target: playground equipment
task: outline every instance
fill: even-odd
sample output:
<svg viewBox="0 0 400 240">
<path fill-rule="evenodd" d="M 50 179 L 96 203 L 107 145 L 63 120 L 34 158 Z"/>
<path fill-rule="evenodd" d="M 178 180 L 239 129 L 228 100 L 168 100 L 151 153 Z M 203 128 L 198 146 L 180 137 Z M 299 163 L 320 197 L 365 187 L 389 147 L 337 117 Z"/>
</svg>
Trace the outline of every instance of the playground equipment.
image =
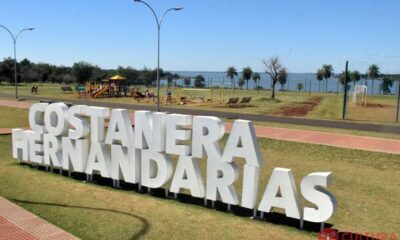
<svg viewBox="0 0 400 240">
<path fill-rule="evenodd" d="M 213 100 L 212 89 L 208 89 L 190 88 L 181 88 L 178 93 L 178 99 L 186 98 L 186 100 L 200 100 L 203 102 L 212 102 Z M 190 98 L 190 99 L 188 98 L 189 96 Z"/>
<path fill-rule="evenodd" d="M 351 104 L 356 106 L 359 101 L 363 106 L 366 106 L 367 102 L 367 86 L 365 85 L 355 85 L 354 88 L 354 92 L 353 90 Z"/>
<path fill-rule="evenodd" d="M 109 79 L 102 80 L 101 83 L 94 81 L 89 82 L 88 86 L 87 87 L 88 91 L 91 95 L 94 98 L 103 97 L 101 96 L 110 97 L 121 97 L 122 95 L 126 96 L 128 88 L 126 82 L 126 78 L 119 75 L 115 75 Z"/>
<path fill-rule="evenodd" d="M 227 89 L 227 87 L 224 87 L 227 85 L 230 90 L 229 97 L 230 98 L 232 98 L 233 94 L 233 89 L 229 86 L 232 86 L 233 85 L 229 82 L 225 83 L 224 81 L 221 83 L 214 83 L 212 84 L 212 88 L 217 88 L 219 91 L 218 95 L 220 100 L 219 102 L 221 103 L 225 103 L 225 89 Z"/>
</svg>

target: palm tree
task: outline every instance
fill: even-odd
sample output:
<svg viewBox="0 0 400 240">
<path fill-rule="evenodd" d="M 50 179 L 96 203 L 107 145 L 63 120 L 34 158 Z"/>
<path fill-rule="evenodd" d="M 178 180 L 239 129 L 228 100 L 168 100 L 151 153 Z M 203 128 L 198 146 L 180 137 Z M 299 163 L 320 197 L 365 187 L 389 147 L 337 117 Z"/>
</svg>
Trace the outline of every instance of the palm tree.
<svg viewBox="0 0 400 240">
<path fill-rule="evenodd" d="M 238 74 L 236 68 L 234 66 L 230 66 L 230 68 L 229 66 L 226 72 L 226 76 L 231 79 L 231 88 L 233 89 L 235 88 L 235 84 L 234 80 L 235 76 L 239 75 Z"/>
<path fill-rule="evenodd" d="M 260 77 L 259 73 L 253 73 L 253 74 L 252 78 L 255 83 L 257 87 L 258 92 L 260 91 L 259 80 L 260 82 Z"/>
<path fill-rule="evenodd" d="M 324 78 L 324 69 L 321 68 L 317 70 L 316 77 L 319 82 L 319 91 L 320 93 L 321 82 Z"/>
<path fill-rule="evenodd" d="M 368 77 L 372 79 L 372 95 L 374 92 L 374 79 L 378 78 L 380 73 L 379 68 L 376 64 L 371 64 L 373 65 L 370 65 L 367 71 Z"/>
<path fill-rule="evenodd" d="M 382 79 L 382 83 L 380 85 L 380 90 L 384 93 L 382 94 L 386 95 L 391 93 L 391 88 L 393 85 L 393 79 L 390 78 L 386 76 Z"/>
<path fill-rule="evenodd" d="M 325 92 L 329 91 L 328 90 L 328 84 L 327 80 L 333 76 L 333 69 L 332 65 L 328 64 L 324 64 L 322 67 L 322 68 L 324 71 L 325 84 L 326 84 L 325 88 Z"/>
<path fill-rule="evenodd" d="M 354 81 L 353 82 L 354 88 L 356 83 L 356 82 L 360 80 L 361 78 L 360 72 L 356 70 L 350 73 L 350 80 Z"/>
<path fill-rule="evenodd" d="M 287 77 L 288 75 L 285 67 L 284 67 L 280 69 L 278 75 L 278 82 L 280 83 L 282 91 L 283 89 L 284 91 L 284 85 L 285 85 L 287 81 Z"/>
<path fill-rule="evenodd" d="M 245 82 L 246 80 L 246 85 L 247 85 L 246 87 L 248 91 L 248 83 L 251 78 L 253 73 L 252 69 L 248 66 L 248 67 L 243 68 L 242 73 L 242 77 Z"/>
</svg>

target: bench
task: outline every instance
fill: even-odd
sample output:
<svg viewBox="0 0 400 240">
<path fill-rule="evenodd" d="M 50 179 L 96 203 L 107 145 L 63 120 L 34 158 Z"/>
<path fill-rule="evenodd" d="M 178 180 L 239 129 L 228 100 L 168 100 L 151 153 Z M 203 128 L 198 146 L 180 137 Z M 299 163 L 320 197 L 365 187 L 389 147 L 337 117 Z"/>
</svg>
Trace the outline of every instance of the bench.
<svg viewBox="0 0 400 240">
<path fill-rule="evenodd" d="M 62 86 L 61 89 L 63 93 L 72 93 L 73 91 L 73 89 L 71 87 L 67 86 Z"/>
<path fill-rule="evenodd" d="M 226 104 L 230 107 L 238 107 L 239 98 L 229 98 L 228 102 Z"/>
<path fill-rule="evenodd" d="M 252 97 L 243 97 L 242 101 L 239 102 L 239 105 L 249 105 L 250 101 L 251 101 Z"/>
</svg>

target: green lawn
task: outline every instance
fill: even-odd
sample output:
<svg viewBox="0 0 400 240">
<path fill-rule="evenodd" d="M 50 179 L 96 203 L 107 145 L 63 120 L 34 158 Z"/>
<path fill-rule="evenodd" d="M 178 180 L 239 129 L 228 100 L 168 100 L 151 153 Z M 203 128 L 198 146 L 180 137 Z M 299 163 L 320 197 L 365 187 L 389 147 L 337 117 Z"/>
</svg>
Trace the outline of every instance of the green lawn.
<svg viewBox="0 0 400 240">
<path fill-rule="evenodd" d="M 29 125 L 28 114 L 28 110 L 24 109 L 20 109 L 11 107 L 6 107 L 0 106 L 0 128 L 11 128 L 28 127 Z"/>
<path fill-rule="evenodd" d="M 126 190 L 115 190 L 108 186 L 102 186 L 34 169 L 26 165 L 19 165 L 16 161 L 11 159 L 11 136 L 0 136 L 0 151 L 4 154 L 0 155 L 0 195 L 17 202 L 23 207 L 83 239 L 129 239 L 139 235 L 146 239 L 269 239 L 315 239 L 315 234 L 292 227 L 251 220 L 249 217 L 240 216 L 199 206 L 161 198 Z M 334 184 L 328 189 L 336 196 L 338 203 L 338 211 L 329 223 L 341 231 L 368 232 L 400 232 L 400 210 L 397 206 L 400 195 L 400 159 L 398 155 L 385 154 L 315 145 L 265 139 L 259 139 L 266 165 L 261 169 L 259 195 L 263 192 L 273 167 L 286 167 L 292 169 L 298 186 L 302 177 L 314 171 L 332 171 L 334 175 Z M 237 189 L 241 189 L 241 175 L 236 185 Z M 201 167 L 204 178 L 205 165 L 203 160 Z"/>
<path fill-rule="evenodd" d="M 284 92 L 277 91 L 277 96 L 275 100 L 270 99 L 271 91 L 240 90 L 238 89 L 233 92 L 229 89 L 221 90 L 217 89 L 213 89 L 212 93 L 213 99 L 213 103 L 197 103 L 185 105 L 180 105 L 173 103 L 170 107 L 185 108 L 195 108 L 208 110 L 260 114 L 286 115 L 290 116 L 310 118 L 338 120 L 341 119 L 342 112 L 343 98 L 343 94 L 323 93 L 312 93 L 311 95 L 303 92 Z M 370 122 L 384 124 L 394 124 L 396 109 L 396 96 L 386 96 L 374 95 L 368 97 L 368 106 L 366 107 L 349 105 L 347 114 L 347 118 L 351 121 L 364 122 Z M 77 94 L 65 94 L 61 93 L 60 84 L 39 84 L 39 96 L 48 97 L 54 97 L 64 99 L 78 98 Z M 239 108 L 229 108 L 225 104 L 230 97 L 237 97 L 242 98 L 248 96 L 252 96 L 251 106 Z M 138 102 L 130 98 L 110 98 L 94 99 L 97 101 L 103 101 L 119 103 L 152 104 L 155 103 Z M 312 109 L 303 115 L 301 109 L 305 107 L 315 98 L 319 98 L 317 105 Z M 30 95 L 31 84 L 19 86 L 20 95 Z M 4 85 L 0 87 L 0 93 L 13 93 L 15 87 Z M 203 96 L 205 93 L 195 92 L 189 93 L 184 93 L 180 96 Z M 180 91 L 179 89 L 172 89 L 173 97 L 176 99 Z M 161 89 L 161 95 L 165 96 L 166 88 Z M 150 91 L 156 91 L 153 87 Z M 144 88 L 140 89 L 144 92 Z"/>
</svg>

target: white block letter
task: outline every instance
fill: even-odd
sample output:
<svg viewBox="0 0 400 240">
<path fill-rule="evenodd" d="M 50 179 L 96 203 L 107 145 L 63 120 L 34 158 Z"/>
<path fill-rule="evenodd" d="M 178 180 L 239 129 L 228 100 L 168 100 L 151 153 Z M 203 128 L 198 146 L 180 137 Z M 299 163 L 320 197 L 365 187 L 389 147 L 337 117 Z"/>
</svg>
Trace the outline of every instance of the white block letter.
<svg viewBox="0 0 400 240">
<path fill-rule="evenodd" d="M 273 171 L 260 204 L 258 210 L 264 212 L 270 212 L 273 207 L 281 208 L 285 209 L 286 216 L 289 217 L 299 219 L 302 217 L 299 200 L 297 194 L 297 192 L 292 173 L 290 169 L 280 168 L 275 168 Z"/>
<path fill-rule="evenodd" d="M 111 174 L 111 173 L 110 150 L 108 145 L 107 145 L 103 143 L 96 142 L 92 142 L 91 145 L 89 153 L 87 165 L 86 170 L 85 172 L 88 174 L 92 174 L 98 172 L 100 173 L 102 177 L 109 178 L 110 178 Z"/>
<path fill-rule="evenodd" d="M 110 114 L 110 108 L 98 107 L 89 106 L 85 108 L 86 115 L 90 116 L 91 137 L 91 141 L 94 142 L 104 142 L 105 136 L 105 118 L 108 118 Z"/>
<path fill-rule="evenodd" d="M 168 182 L 171 178 L 173 173 L 173 166 L 172 162 L 166 154 L 157 152 L 150 150 L 142 150 L 141 174 L 141 185 L 151 188 L 158 188 L 162 186 Z"/>
<path fill-rule="evenodd" d="M 111 165 L 112 169 L 111 174 L 111 178 L 115 180 L 123 180 L 127 182 L 135 184 L 140 182 L 140 153 L 141 153 L 139 149 L 132 148 L 128 148 L 118 145 L 111 145 Z"/>
<path fill-rule="evenodd" d="M 183 128 L 192 125 L 192 118 L 190 115 L 174 114 L 169 114 L 166 118 L 166 134 L 167 138 L 166 143 L 166 151 L 168 154 L 172 154 L 186 156 L 190 155 L 191 151 L 191 146 L 187 145 L 179 144 L 183 141 L 191 140 L 191 130 Z"/>
<path fill-rule="evenodd" d="M 334 196 L 329 192 L 325 189 L 332 183 L 332 174 L 329 172 L 316 172 L 309 175 L 302 179 L 301 186 L 301 190 L 303 197 L 317 206 L 317 208 L 313 208 L 307 207 L 304 208 L 304 220 L 312 222 L 324 222 L 328 220 L 334 213 L 336 209 L 336 200 Z"/>
<path fill-rule="evenodd" d="M 243 158 L 246 160 L 246 164 L 257 167 L 261 167 L 263 163 L 263 159 L 257 142 L 257 139 L 253 125 L 251 121 L 241 120 L 236 120 L 233 124 L 227 143 L 226 143 L 222 158 L 222 161 L 228 162 L 232 162 L 235 157 Z"/>
<path fill-rule="evenodd" d="M 170 191 L 175 193 L 179 193 L 181 188 L 188 189 L 190 190 L 192 196 L 200 198 L 204 198 L 205 194 L 205 188 L 201 174 L 199 164 L 199 159 L 188 156 L 180 156 L 178 161 L 173 179 L 171 184 Z"/>
<path fill-rule="evenodd" d="M 158 112 L 153 113 L 149 111 L 135 111 L 135 147 L 139 149 L 150 149 L 157 152 L 165 152 L 165 124 L 166 114 Z"/>
<path fill-rule="evenodd" d="M 44 125 L 44 113 L 46 109 L 49 104 L 47 103 L 35 103 L 30 107 L 29 114 L 29 124 L 31 129 L 36 132 L 41 133 L 46 133 L 47 131 Z"/>
<path fill-rule="evenodd" d="M 214 160 L 208 159 L 207 164 L 207 181 L 206 198 L 213 201 L 219 200 L 218 193 L 222 202 L 229 204 L 236 205 L 238 204 L 238 198 L 235 189 L 233 185 L 239 175 L 238 168 L 235 163 L 229 163 L 223 162 L 219 160 Z"/>
<path fill-rule="evenodd" d="M 121 144 L 126 147 L 134 147 L 134 135 L 132 125 L 130 121 L 129 114 L 128 110 L 122 109 L 115 109 L 111 111 L 111 116 L 106 136 L 105 141 L 106 144 Z"/>
<path fill-rule="evenodd" d="M 222 154 L 221 153 L 219 142 L 223 137 L 225 132 L 225 128 L 223 122 L 219 118 L 215 117 L 199 116 L 195 116 L 193 119 L 193 126 L 192 149 L 192 157 L 203 158 L 207 155 L 211 159 L 220 159 Z"/>
<path fill-rule="evenodd" d="M 87 106 L 83 105 L 74 105 L 69 108 L 67 112 L 68 120 L 68 121 L 74 129 L 69 129 L 68 134 L 69 138 L 74 140 L 87 137 L 89 133 L 90 126 L 87 120 L 83 115 L 85 114 L 85 110 Z"/>
</svg>

